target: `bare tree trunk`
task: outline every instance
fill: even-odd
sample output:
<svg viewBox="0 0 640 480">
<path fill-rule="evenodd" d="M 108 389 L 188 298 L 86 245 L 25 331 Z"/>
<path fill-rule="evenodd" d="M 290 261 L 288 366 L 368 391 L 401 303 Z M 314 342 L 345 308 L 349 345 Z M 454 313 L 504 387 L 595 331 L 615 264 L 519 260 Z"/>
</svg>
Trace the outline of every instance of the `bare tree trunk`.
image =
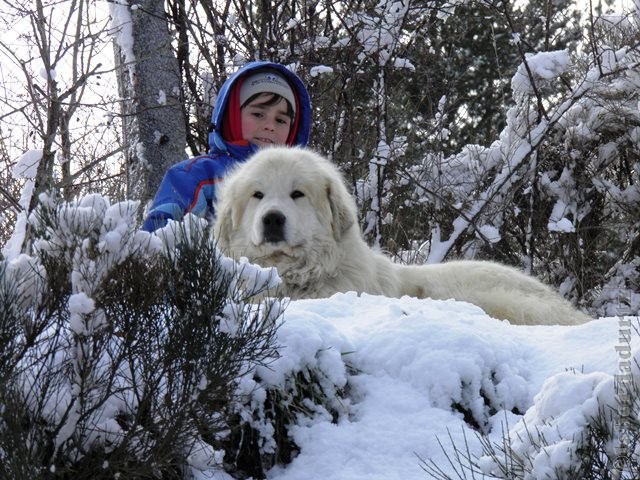
<svg viewBox="0 0 640 480">
<path fill-rule="evenodd" d="M 154 195 L 166 169 L 171 165 L 185 158 L 186 132 L 183 110 L 181 106 L 181 85 L 178 63 L 171 45 L 172 38 L 168 31 L 167 18 L 162 0 L 143 0 L 136 3 L 136 8 L 131 10 L 131 27 L 130 50 L 121 38 L 116 44 L 116 61 L 121 69 L 119 77 L 119 91 L 123 100 L 123 123 L 125 144 L 127 148 L 127 197 L 146 201 Z"/>
</svg>

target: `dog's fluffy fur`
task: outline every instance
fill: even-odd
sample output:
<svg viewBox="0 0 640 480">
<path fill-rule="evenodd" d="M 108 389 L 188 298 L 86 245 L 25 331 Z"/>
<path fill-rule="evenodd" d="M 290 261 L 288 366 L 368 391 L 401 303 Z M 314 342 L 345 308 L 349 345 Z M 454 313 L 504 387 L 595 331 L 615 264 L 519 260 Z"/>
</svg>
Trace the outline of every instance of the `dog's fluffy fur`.
<svg viewBox="0 0 640 480">
<path fill-rule="evenodd" d="M 395 297 L 406 295 L 422 298 L 453 299 L 474 303 L 495 318 L 506 319 L 515 324 L 572 324 L 585 322 L 589 318 L 578 311 L 551 289 L 535 279 L 513 268 L 486 261 L 455 261 L 441 264 L 413 266 L 397 264 L 367 246 L 358 227 L 355 202 L 349 193 L 339 172 L 328 160 L 307 149 L 277 147 L 262 150 L 227 176 L 218 193 L 217 216 L 213 233 L 223 251 L 233 257 L 245 256 L 251 261 L 263 266 L 276 266 L 282 281 L 282 294 L 294 298 L 312 298 L 327 297 L 337 292 L 356 291 Z"/>
</svg>

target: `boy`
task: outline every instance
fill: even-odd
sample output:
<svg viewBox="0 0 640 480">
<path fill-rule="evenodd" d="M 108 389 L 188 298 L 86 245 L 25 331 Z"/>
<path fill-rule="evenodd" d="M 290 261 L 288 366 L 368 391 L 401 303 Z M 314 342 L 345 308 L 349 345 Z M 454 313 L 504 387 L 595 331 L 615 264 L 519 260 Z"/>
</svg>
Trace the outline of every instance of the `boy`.
<svg viewBox="0 0 640 480">
<path fill-rule="evenodd" d="M 306 146 L 309 135 L 311 111 L 308 93 L 300 79 L 283 65 L 270 62 L 251 62 L 242 67 L 223 84 L 218 95 L 212 116 L 212 124 L 208 139 L 209 149 L 208 154 L 188 159 L 173 166 L 165 173 L 143 226 L 144 230 L 151 231 L 164 226 L 169 219 L 179 220 L 188 212 L 213 220 L 216 186 L 221 181 L 228 170 L 237 164 L 244 161 L 259 148 L 272 145 Z"/>
</svg>

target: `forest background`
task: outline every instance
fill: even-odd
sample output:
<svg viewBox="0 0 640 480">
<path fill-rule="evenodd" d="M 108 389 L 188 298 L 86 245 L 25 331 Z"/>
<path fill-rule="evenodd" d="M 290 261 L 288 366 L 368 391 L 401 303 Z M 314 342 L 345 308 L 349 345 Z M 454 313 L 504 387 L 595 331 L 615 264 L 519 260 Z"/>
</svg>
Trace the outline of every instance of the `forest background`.
<svg viewBox="0 0 640 480">
<path fill-rule="evenodd" d="M 211 112 L 219 85 L 240 65 L 255 58 L 287 64 L 309 87 L 313 109 L 311 147 L 330 157 L 345 173 L 361 209 L 363 230 L 369 242 L 408 262 L 436 262 L 459 257 L 487 258 L 519 266 L 561 289 L 561 293 L 594 315 L 639 314 L 638 269 L 640 262 L 640 195 L 638 179 L 640 160 L 640 42 L 638 10 L 616 2 L 536 1 L 312 1 L 306 0 L 189 2 L 185 0 L 116 2 L 34 0 L 2 3 L 0 52 L 0 239 L 5 255 L 30 249 L 29 233 L 16 239 L 14 228 L 36 208 L 42 191 L 67 202 L 93 191 L 116 201 L 127 199 L 150 201 L 168 165 L 205 151 Z M 14 169 L 22 154 L 37 151 L 31 169 Z"/>
</svg>

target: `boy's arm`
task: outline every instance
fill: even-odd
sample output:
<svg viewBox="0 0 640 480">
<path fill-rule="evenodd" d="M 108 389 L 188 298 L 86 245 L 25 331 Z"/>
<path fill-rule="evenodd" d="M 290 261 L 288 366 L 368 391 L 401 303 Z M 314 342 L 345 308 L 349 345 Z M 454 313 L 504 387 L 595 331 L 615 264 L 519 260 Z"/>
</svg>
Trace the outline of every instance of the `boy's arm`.
<svg viewBox="0 0 640 480">
<path fill-rule="evenodd" d="M 215 185 L 219 178 L 212 160 L 208 158 L 182 162 L 171 167 L 165 174 L 145 220 L 142 229 L 151 232 L 166 225 L 169 219 L 181 220 L 185 214 L 190 212 L 204 217 L 215 196 Z"/>
</svg>

